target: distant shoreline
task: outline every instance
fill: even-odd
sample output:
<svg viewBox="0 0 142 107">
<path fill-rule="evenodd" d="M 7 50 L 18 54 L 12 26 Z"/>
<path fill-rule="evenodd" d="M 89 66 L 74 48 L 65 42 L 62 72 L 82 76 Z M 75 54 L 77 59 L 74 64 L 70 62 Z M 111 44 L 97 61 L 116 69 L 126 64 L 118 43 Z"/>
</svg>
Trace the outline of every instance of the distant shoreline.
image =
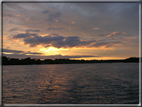
<svg viewBox="0 0 142 107">
<path fill-rule="evenodd" d="M 29 57 L 24 59 L 12 58 L 7 58 L 6 56 L 2 56 L 2 65 L 38 65 L 53 64 L 87 64 L 91 63 L 89 64 L 94 63 L 139 63 L 139 57 L 132 57 L 122 60 L 94 60 L 96 59 L 92 60 L 79 60 L 63 59 L 54 59 L 56 60 L 48 59 L 41 60 L 39 59 L 32 59 Z"/>
<path fill-rule="evenodd" d="M 114 62 L 110 63 L 69 63 L 67 64 L 66 62 L 66 65 L 73 64 L 87 64 L 85 65 L 90 64 L 109 64 L 122 63 L 126 64 L 131 63 L 140 63 L 138 62 L 125 62 L 127 63 L 121 62 Z M 21 64 L 22 65 L 64 65 L 62 64 Z M 13 64 L 11 65 L 1 65 L 4 66 L 15 66 L 16 64 L 15 65 Z M 19 65 L 20 65 L 20 64 L 19 64 Z"/>
</svg>

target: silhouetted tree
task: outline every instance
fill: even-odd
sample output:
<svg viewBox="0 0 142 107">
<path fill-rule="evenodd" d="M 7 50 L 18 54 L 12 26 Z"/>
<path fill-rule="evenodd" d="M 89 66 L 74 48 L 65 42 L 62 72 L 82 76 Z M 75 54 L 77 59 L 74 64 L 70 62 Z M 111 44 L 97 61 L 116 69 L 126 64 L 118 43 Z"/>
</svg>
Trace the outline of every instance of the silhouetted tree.
<svg viewBox="0 0 142 107">
<path fill-rule="evenodd" d="M 19 60 L 18 58 L 8 58 L 4 56 L 2 56 L 2 65 L 22 65 L 37 64 L 69 64 L 73 63 L 71 64 L 76 63 L 112 63 L 123 62 L 127 63 L 125 62 L 134 62 L 138 63 L 139 62 L 139 58 L 137 57 L 132 57 L 122 60 L 94 60 L 96 59 L 92 60 L 82 60 L 84 59 L 78 60 L 62 59 L 54 59 L 56 60 L 48 59 L 43 60 L 37 59 L 31 59 L 30 57 L 23 59 Z"/>
</svg>

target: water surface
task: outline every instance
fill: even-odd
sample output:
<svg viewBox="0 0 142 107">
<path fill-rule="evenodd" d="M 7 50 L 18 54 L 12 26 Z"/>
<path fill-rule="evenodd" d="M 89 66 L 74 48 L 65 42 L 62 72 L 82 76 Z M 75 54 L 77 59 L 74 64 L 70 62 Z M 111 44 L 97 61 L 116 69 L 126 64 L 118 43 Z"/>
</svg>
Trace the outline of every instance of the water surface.
<svg viewBox="0 0 142 107">
<path fill-rule="evenodd" d="M 3 66 L 3 103 L 6 104 L 138 104 L 139 98 L 139 63 L 96 63 L 94 64 L 57 64 L 49 65 L 51 64 L 45 65 L 21 65 Z"/>
</svg>

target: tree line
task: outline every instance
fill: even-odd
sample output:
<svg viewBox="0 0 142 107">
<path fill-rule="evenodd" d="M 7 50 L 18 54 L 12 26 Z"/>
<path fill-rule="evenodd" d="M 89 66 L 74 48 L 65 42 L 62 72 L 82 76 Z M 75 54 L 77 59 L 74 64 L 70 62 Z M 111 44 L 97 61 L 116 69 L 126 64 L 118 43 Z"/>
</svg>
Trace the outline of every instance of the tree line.
<svg viewBox="0 0 142 107">
<path fill-rule="evenodd" d="M 134 62 L 138 63 L 139 62 L 139 58 L 137 57 L 132 57 L 122 60 L 95 60 L 97 59 L 91 60 L 85 60 L 81 59 L 81 60 L 65 59 L 53 59 L 55 60 L 51 59 L 43 59 L 45 60 L 37 59 L 31 59 L 30 57 L 23 59 L 13 58 L 9 58 L 5 56 L 2 56 L 2 65 L 26 65 L 41 64 L 70 64 L 85 63 L 116 63 L 121 62 L 123 63 Z"/>
</svg>

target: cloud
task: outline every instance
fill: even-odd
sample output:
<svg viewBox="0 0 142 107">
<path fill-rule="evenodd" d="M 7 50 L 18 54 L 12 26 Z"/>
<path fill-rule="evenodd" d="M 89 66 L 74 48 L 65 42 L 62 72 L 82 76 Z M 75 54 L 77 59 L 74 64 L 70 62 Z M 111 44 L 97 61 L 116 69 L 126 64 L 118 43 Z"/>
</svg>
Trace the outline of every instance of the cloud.
<svg viewBox="0 0 142 107">
<path fill-rule="evenodd" d="M 75 22 L 73 21 L 70 23 L 75 24 Z"/>
<path fill-rule="evenodd" d="M 30 54 L 4 54 L 2 55 L 7 57 L 14 58 L 19 58 L 20 59 L 30 57 L 32 60 L 32 58 L 43 59 L 54 59 L 52 58 L 57 59 L 63 59 L 76 58 L 82 58 L 93 57 L 97 57 L 99 56 L 89 55 L 80 55 L 70 56 L 66 55 L 64 56 L 60 55 L 56 55 L 42 56 L 38 56 L 37 54 L 37 56 Z"/>
<path fill-rule="evenodd" d="M 6 53 L 17 54 L 24 54 L 22 55 L 27 54 L 35 54 L 33 55 L 37 54 L 41 54 L 43 53 L 35 52 L 31 52 L 29 51 L 27 52 L 19 50 L 6 49 L 3 49 L 3 51 L 6 55 Z"/>
<path fill-rule="evenodd" d="M 53 59 L 58 58 L 67 58 L 65 59 L 72 58 L 83 58 L 86 57 L 84 58 L 91 57 L 97 57 L 99 56 L 89 55 L 76 55 L 72 56 L 64 55 L 66 56 L 58 55 L 51 55 L 46 57 L 54 58 L 53 57 L 55 58 Z"/>
<path fill-rule="evenodd" d="M 122 34 L 118 32 L 111 32 L 113 33 L 101 34 L 98 36 L 105 36 L 109 37 L 114 36 Z"/>
<path fill-rule="evenodd" d="M 121 32 L 125 35 L 127 35 L 129 34 L 125 32 Z"/>
<path fill-rule="evenodd" d="M 9 30 L 11 32 L 17 30 L 18 30 L 18 28 L 14 28 Z"/>
<path fill-rule="evenodd" d="M 11 13 L 5 13 L 4 11 L 3 16 L 3 17 L 7 17 L 14 18 L 19 17 L 19 15 L 15 15 Z"/>
<path fill-rule="evenodd" d="M 112 42 L 98 42 L 94 44 L 91 45 L 91 47 L 98 47 L 105 46 L 105 48 L 113 47 L 118 46 L 122 43 L 124 42 L 122 41 L 114 41 Z"/>
<path fill-rule="evenodd" d="M 31 18 L 26 18 L 26 20 L 29 20 Z"/>
<path fill-rule="evenodd" d="M 26 53 L 31 54 L 41 54 L 43 53 L 35 52 L 31 52 L 29 51 Z"/>
<path fill-rule="evenodd" d="M 98 47 L 105 46 L 107 48 L 111 47 L 115 47 L 119 46 L 117 47 L 122 46 L 122 43 L 126 43 L 130 41 L 128 40 L 134 39 L 138 39 L 135 37 L 123 37 L 121 38 L 112 38 L 110 39 L 115 40 L 117 41 L 106 42 L 104 41 L 100 42 L 100 41 L 95 43 L 89 46 L 94 47 Z"/>
<path fill-rule="evenodd" d="M 107 35 L 108 37 L 117 35 L 121 34 L 118 32 L 113 32 Z"/>
<path fill-rule="evenodd" d="M 40 30 L 39 30 L 27 29 L 26 32 L 40 32 Z"/>
<path fill-rule="evenodd" d="M 109 42 L 99 42 L 94 44 L 91 46 L 97 47 L 104 46 L 110 44 Z"/>
<path fill-rule="evenodd" d="M 113 40 L 120 40 L 120 38 L 110 38 Z"/>
<path fill-rule="evenodd" d="M 44 10 L 44 11 L 41 12 L 45 14 L 49 13 L 49 11 L 48 10 Z"/>
<path fill-rule="evenodd" d="M 27 38 L 24 39 L 25 44 L 30 44 L 31 47 L 33 47 L 37 45 L 41 45 L 40 44 L 45 46 L 43 47 L 49 47 L 51 43 L 52 44 L 54 42 L 62 41 L 65 37 L 61 36 L 60 36 L 57 34 L 51 34 L 53 35 L 43 36 L 45 37 L 38 36 L 34 36 L 32 39 L 31 37 Z"/>
<path fill-rule="evenodd" d="M 37 34 L 25 33 L 22 33 L 15 35 L 11 38 L 16 39 L 21 38 L 25 38 L 33 36 L 37 36 Z"/>
<path fill-rule="evenodd" d="M 99 30 L 99 28 L 94 28 L 94 30 Z"/>
<path fill-rule="evenodd" d="M 106 36 L 110 33 L 106 34 L 101 34 L 98 36 Z"/>
<path fill-rule="evenodd" d="M 76 56 L 63 56 L 61 57 L 70 58 L 83 58 L 86 57 L 84 58 L 89 57 L 97 57 L 99 56 L 87 55 L 78 55 Z"/>
<path fill-rule="evenodd" d="M 23 32 L 22 34 L 18 34 L 14 36 L 13 35 L 13 39 L 23 38 L 24 43 L 26 44 L 30 44 L 31 48 L 32 47 L 39 45 L 43 45 L 44 47 L 48 47 L 52 46 L 57 48 L 61 48 L 64 47 L 62 48 L 75 47 L 80 47 L 90 45 L 92 43 L 98 41 L 96 40 L 87 41 L 85 40 L 80 40 L 80 38 L 76 36 L 68 37 L 60 36 L 59 34 L 55 34 L 55 33 L 44 36 L 45 37 L 39 36 L 36 34 L 25 33 L 25 35 Z"/>
<path fill-rule="evenodd" d="M 59 12 L 51 13 L 51 12 L 47 10 L 43 10 L 45 11 L 41 11 L 43 12 L 41 13 L 48 14 L 48 18 L 45 20 L 52 22 L 58 22 L 59 19 L 61 15 L 61 12 Z"/>
<path fill-rule="evenodd" d="M 129 39 L 127 40 L 132 39 L 138 39 L 135 37 L 122 37 L 125 39 Z"/>
<path fill-rule="evenodd" d="M 14 15 L 12 14 L 3 13 L 3 17 L 14 17 Z"/>
<path fill-rule="evenodd" d="M 136 37 L 124 37 L 120 38 L 110 38 L 113 40 L 126 40 L 137 39 Z"/>
<path fill-rule="evenodd" d="M 59 48 L 64 47 L 65 48 L 69 47 L 73 47 L 78 46 L 80 41 L 79 38 L 80 37 L 74 36 L 72 37 L 67 37 L 62 40 L 58 41 L 54 41 L 52 44 L 52 46 Z"/>
<path fill-rule="evenodd" d="M 34 47 L 38 45 L 42 45 L 44 47 L 48 47 L 52 46 L 58 48 L 65 48 L 80 47 L 98 47 L 105 46 L 106 48 L 114 46 L 117 46 L 113 44 L 117 44 L 124 43 L 124 41 L 119 41 L 107 42 L 103 40 L 81 40 L 79 37 L 75 36 L 67 37 L 61 36 L 58 34 L 52 33 L 54 34 L 49 34 L 43 37 L 42 36 L 38 36 L 37 34 L 24 33 L 26 34 L 18 34 L 13 37 L 14 39 L 17 38 L 15 39 L 19 38 L 23 38 L 23 40 L 25 44 L 29 44 L 31 46 L 29 47 Z M 122 38 L 125 39 L 135 39 L 133 38 Z M 117 40 L 115 39 L 113 38 L 113 40 Z M 115 32 L 114 34 L 116 34 Z M 119 38 L 118 40 L 120 40 Z"/>
<path fill-rule="evenodd" d="M 48 16 L 47 21 L 55 22 L 56 20 L 60 18 L 61 14 L 60 12 L 56 12 L 54 13 L 50 13 Z"/>
<path fill-rule="evenodd" d="M 60 30 L 65 28 L 60 28 L 50 27 L 46 30 Z"/>
<path fill-rule="evenodd" d="M 12 53 L 22 53 L 23 51 L 14 50 L 8 49 L 3 49 L 3 52 Z"/>
</svg>

